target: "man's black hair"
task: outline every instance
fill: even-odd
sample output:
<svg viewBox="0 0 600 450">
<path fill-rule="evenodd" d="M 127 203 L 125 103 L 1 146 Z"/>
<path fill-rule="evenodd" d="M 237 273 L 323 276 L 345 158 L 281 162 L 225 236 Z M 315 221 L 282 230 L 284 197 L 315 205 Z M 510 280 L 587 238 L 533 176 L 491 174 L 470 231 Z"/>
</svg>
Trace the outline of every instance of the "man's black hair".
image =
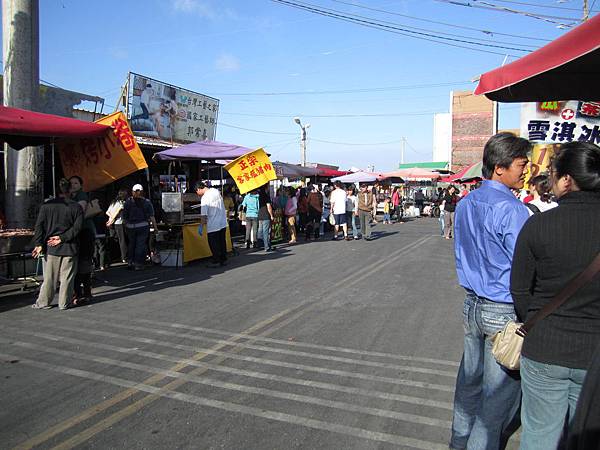
<svg viewBox="0 0 600 450">
<path fill-rule="evenodd" d="M 496 166 L 506 168 L 510 167 L 513 161 L 518 158 L 527 158 L 531 150 L 531 143 L 526 139 L 518 137 L 511 133 L 507 132 L 503 132 L 495 135 L 490 138 L 485 145 L 483 155 L 482 174 L 484 179 L 491 179 Z"/>
<path fill-rule="evenodd" d="M 204 189 L 208 186 L 207 185 L 204 181 L 197 181 L 194 185 L 194 190 L 196 191 L 199 189 Z"/>
<path fill-rule="evenodd" d="M 67 196 L 70 192 L 70 182 L 69 180 L 65 178 L 61 178 L 57 183 L 57 193 Z"/>
</svg>

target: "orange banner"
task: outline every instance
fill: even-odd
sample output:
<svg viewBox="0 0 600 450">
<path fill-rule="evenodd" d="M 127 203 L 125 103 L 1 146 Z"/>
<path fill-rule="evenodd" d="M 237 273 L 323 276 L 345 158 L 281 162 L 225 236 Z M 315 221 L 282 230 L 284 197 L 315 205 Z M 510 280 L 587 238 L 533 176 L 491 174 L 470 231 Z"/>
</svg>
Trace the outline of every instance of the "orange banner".
<svg viewBox="0 0 600 450">
<path fill-rule="evenodd" d="M 89 192 L 100 188 L 134 172 L 148 167 L 144 157 L 137 143 L 124 114 L 119 111 L 96 121 L 98 124 L 111 125 L 112 129 L 102 138 L 90 138 L 74 140 L 61 140 L 57 144 L 64 175 L 68 178 L 74 175 L 80 176 L 84 181 L 84 190 Z"/>
</svg>

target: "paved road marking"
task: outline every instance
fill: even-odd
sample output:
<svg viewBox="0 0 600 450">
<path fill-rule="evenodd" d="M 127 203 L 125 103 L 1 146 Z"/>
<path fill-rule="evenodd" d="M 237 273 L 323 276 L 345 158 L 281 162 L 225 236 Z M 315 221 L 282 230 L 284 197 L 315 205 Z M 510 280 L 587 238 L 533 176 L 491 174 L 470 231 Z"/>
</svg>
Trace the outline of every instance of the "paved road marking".
<svg viewBox="0 0 600 450">
<path fill-rule="evenodd" d="M 275 353 L 299 357 L 339 362 L 347 364 L 396 370 L 402 370 L 412 372 L 443 376 L 455 379 L 456 375 L 456 371 L 449 371 L 378 362 L 339 357 L 331 355 L 324 355 L 306 352 L 301 352 L 272 347 L 255 345 L 244 343 L 234 343 L 235 347 L 257 350 L 268 353 Z M 219 339 L 205 337 L 187 333 L 179 333 L 130 325 L 123 325 L 110 322 L 105 325 L 112 327 L 129 330 L 143 331 L 166 336 L 219 343 L 225 343 L 226 341 Z M 90 319 L 69 317 L 73 321 L 85 322 L 93 324 L 97 323 L 97 319 Z M 68 328 L 77 331 L 82 329 L 75 327 Z"/>
<path fill-rule="evenodd" d="M 404 379 L 397 377 L 386 377 L 366 373 L 346 371 L 344 370 L 324 368 L 317 366 L 308 365 L 248 356 L 244 356 L 228 352 L 223 352 L 206 348 L 206 349 L 184 344 L 168 343 L 160 340 L 122 335 L 108 332 L 92 330 L 81 328 L 66 327 L 63 329 L 99 336 L 113 338 L 165 347 L 172 349 L 198 351 L 205 355 L 214 355 L 226 359 L 230 359 L 272 366 L 280 368 L 282 367 L 311 372 L 359 379 L 377 381 L 390 384 L 399 385 L 409 385 L 415 387 L 421 387 L 427 389 L 449 392 L 454 392 L 454 383 L 451 385 L 443 385 Z M 30 333 L 35 335 L 40 333 Z"/>
<path fill-rule="evenodd" d="M 89 419 L 138 393 L 136 389 L 128 389 L 100 403 L 89 408 L 78 414 L 31 438 L 14 448 L 14 450 L 20 450 L 29 449 L 41 444 L 61 433 L 80 423 Z M 264 328 L 294 310 L 296 308 L 290 308 L 276 314 L 273 316 L 260 322 L 249 328 L 241 334 L 251 333 Z M 149 404 L 158 397 L 151 398 L 150 396 L 133 404 L 121 411 L 129 411 L 128 407 L 139 406 Z M 143 382 L 150 385 L 158 382 L 165 378 L 164 376 L 154 375 Z M 194 360 L 200 360 L 207 356 L 207 353 L 199 353 L 189 358 L 183 359 L 183 361 Z M 190 365 L 184 362 L 179 362 L 170 369 L 178 371 Z M 218 345 L 213 348 L 221 348 L 226 347 L 223 345 Z M 83 442 L 88 439 L 80 441 Z"/>
<path fill-rule="evenodd" d="M 21 363 L 56 372 L 124 387 L 133 390 L 150 394 L 147 398 L 167 398 L 232 412 L 254 416 L 265 419 L 288 423 L 311 428 L 375 441 L 384 442 L 426 450 L 447 450 L 447 445 L 387 433 L 379 432 L 338 424 L 331 423 L 284 413 L 215 400 L 174 391 L 169 388 L 160 388 L 142 383 L 138 383 L 116 377 L 98 374 L 82 370 L 64 367 L 32 360 L 20 358 Z M 8 354 L 0 353 L 0 358 L 15 359 L 16 357 Z M 63 444 L 54 448 L 64 448 Z"/>
<path fill-rule="evenodd" d="M 302 386 L 346 393 L 402 402 L 422 406 L 426 406 L 449 410 L 453 409 L 452 402 L 438 401 L 429 399 L 379 391 L 345 386 L 329 383 L 308 380 L 241 369 L 210 363 L 188 360 L 189 366 L 204 367 L 214 371 L 260 379 L 280 382 Z M 93 342 L 78 339 L 67 338 L 61 335 L 55 335 L 25 331 L 21 331 L 14 329 L 12 332 L 25 334 L 47 340 L 86 346 L 129 355 L 136 355 L 169 362 L 181 362 L 179 358 L 163 354 Z M 424 388 L 423 383 L 406 381 L 405 386 Z M 0 339 L 0 343 L 12 344 L 10 340 Z"/>
<path fill-rule="evenodd" d="M 370 351 L 334 346 L 321 345 L 303 342 L 253 336 L 243 336 L 249 341 L 253 341 L 278 344 L 294 347 L 315 349 L 323 351 L 324 350 L 357 355 L 379 357 L 407 361 L 430 363 L 440 365 L 446 365 L 454 367 L 459 367 L 459 363 L 455 361 L 393 354 L 389 353 Z M 242 337 L 237 333 L 232 333 L 227 331 L 176 323 L 152 320 L 131 318 L 126 319 L 132 322 L 143 323 L 154 326 L 161 326 L 192 331 L 197 331 L 229 337 Z M 103 314 L 100 317 L 110 320 L 118 320 L 124 317 L 118 316 Z"/>
<path fill-rule="evenodd" d="M 41 443 L 81 422 L 90 418 L 114 405 L 119 403 L 135 394 L 135 390 L 127 390 L 69 419 L 30 439 L 16 448 L 30 448 Z M 132 414 L 161 397 L 154 395 L 149 395 L 113 414 L 67 440 L 54 448 L 63 450 L 70 449 Z M 393 262 L 396 258 L 429 240 L 433 236 L 425 236 L 387 255 L 384 261 L 377 260 L 363 268 L 360 275 L 353 273 L 335 283 L 331 288 L 333 292 L 326 297 L 332 298 L 336 293 L 335 289 L 358 283 L 385 265 Z M 298 311 L 290 317 L 270 327 L 258 335 L 263 336 L 271 334 L 317 307 L 319 302 L 312 300 L 299 303 L 295 308 L 287 309 L 246 330 L 241 334 L 250 334 L 267 327 L 286 315 Z M 176 379 L 161 389 L 169 389 L 185 382 Z M 145 382 L 150 385 L 164 379 L 159 376 L 154 376 Z M 197 360 L 206 357 L 207 353 L 201 353 L 190 359 Z M 207 368 L 198 368 L 190 373 L 204 373 Z M 172 369 L 179 370 L 187 366 L 182 362 Z M 221 355 L 221 361 L 227 359 L 227 354 Z M 232 338 L 231 342 L 236 342 L 237 338 Z M 219 344 L 216 348 L 226 347 Z"/>
<path fill-rule="evenodd" d="M 99 356 L 86 355 L 76 352 L 49 348 L 24 342 L 12 342 L 11 345 L 36 350 L 40 350 L 49 353 L 95 362 L 102 364 L 158 374 L 173 378 L 182 379 L 189 382 L 216 387 L 222 389 L 259 395 L 326 407 L 392 419 L 412 423 L 450 429 L 451 422 L 447 420 L 437 419 L 415 414 L 362 406 L 356 404 L 333 400 L 328 400 L 311 396 L 290 393 L 282 391 L 226 382 L 206 377 L 201 377 L 150 366 Z"/>
</svg>

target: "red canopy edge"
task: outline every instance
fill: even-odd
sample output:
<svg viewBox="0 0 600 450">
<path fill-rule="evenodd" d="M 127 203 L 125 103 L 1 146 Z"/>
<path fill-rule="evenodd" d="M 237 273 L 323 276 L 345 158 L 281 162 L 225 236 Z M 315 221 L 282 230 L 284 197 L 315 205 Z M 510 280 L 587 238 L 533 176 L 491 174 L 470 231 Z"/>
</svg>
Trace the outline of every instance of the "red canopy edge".
<svg viewBox="0 0 600 450">
<path fill-rule="evenodd" d="M 478 85 L 474 92 L 477 95 L 485 94 L 489 99 L 508 102 L 523 101 L 566 100 L 576 99 L 583 100 L 596 100 L 595 95 L 589 89 L 596 89 L 599 57 L 594 52 L 600 49 L 600 14 L 592 18 L 555 40 L 533 52 L 505 66 L 500 67 L 481 75 Z M 548 89 L 551 84 L 554 89 Z M 529 80 L 534 76 L 536 80 Z"/>
<path fill-rule="evenodd" d="M 336 177 L 346 175 L 352 172 L 347 171 L 341 171 L 332 169 L 324 168 L 317 168 L 317 175 L 323 177 Z"/>
<path fill-rule="evenodd" d="M 39 145 L 49 142 L 54 138 L 91 138 L 104 136 L 110 126 L 69 118 L 9 107 L 0 106 L 0 139 L 16 149 L 22 148 L 29 145 Z"/>
</svg>

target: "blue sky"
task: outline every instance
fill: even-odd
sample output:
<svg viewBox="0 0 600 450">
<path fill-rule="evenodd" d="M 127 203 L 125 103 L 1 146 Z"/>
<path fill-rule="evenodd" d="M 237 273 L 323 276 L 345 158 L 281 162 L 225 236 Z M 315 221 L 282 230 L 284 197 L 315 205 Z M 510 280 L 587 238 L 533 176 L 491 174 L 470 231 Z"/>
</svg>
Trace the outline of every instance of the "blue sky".
<svg viewBox="0 0 600 450">
<path fill-rule="evenodd" d="M 393 169 L 399 162 L 402 137 L 406 139 L 405 162 L 431 161 L 433 113 L 449 111 L 450 90 L 475 89 L 471 79 L 502 64 L 508 53 L 508 62 L 527 53 L 495 47 L 476 46 L 485 52 L 451 46 L 340 21 L 267 0 L 171 0 L 119 1 L 41 0 L 40 5 L 40 78 L 64 88 L 104 97 L 108 105 L 115 105 L 128 70 L 221 99 L 217 140 L 252 147 L 265 146 L 275 159 L 291 162 L 300 161 L 299 126 L 293 122 L 294 115 L 311 124 L 308 134 L 308 160 L 334 164 L 344 168 L 374 166 L 379 171 Z M 475 47 L 455 40 L 464 40 L 505 47 L 533 49 L 567 31 L 557 26 L 567 20 L 552 18 L 535 18 L 499 11 L 500 7 L 542 15 L 570 18 L 581 17 L 581 1 L 529 0 L 534 6 L 503 0 L 471 1 L 472 8 L 435 0 L 308 0 L 302 3 L 335 10 L 335 14 L 357 14 L 369 21 L 387 21 L 389 26 L 426 33 L 421 37 L 444 34 L 452 44 Z M 518 128 L 518 104 L 501 106 L 500 127 Z M 468 28 L 450 27 L 439 22 Z"/>
</svg>

